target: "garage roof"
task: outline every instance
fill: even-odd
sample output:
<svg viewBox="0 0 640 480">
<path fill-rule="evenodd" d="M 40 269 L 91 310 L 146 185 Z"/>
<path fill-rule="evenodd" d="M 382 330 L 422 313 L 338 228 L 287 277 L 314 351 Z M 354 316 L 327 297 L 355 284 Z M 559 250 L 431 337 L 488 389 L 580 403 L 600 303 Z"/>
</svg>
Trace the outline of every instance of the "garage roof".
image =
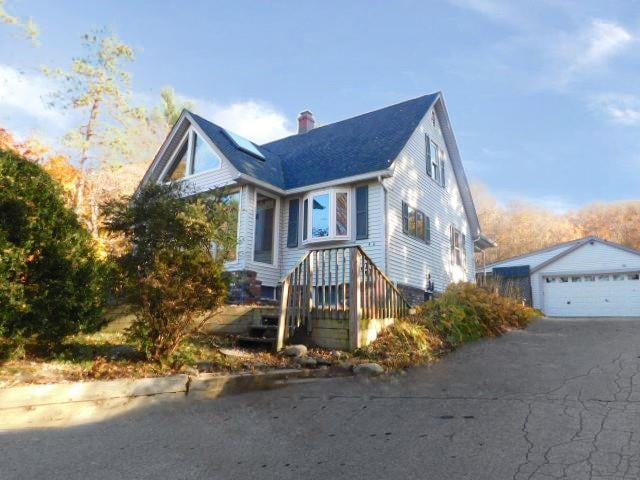
<svg viewBox="0 0 640 480">
<path fill-rule="evenodd" d="M 596 236 L 589 236 L 582 238 L 557 244 L 537 250 L 521 255 L 502 260 L 486 266 L 484 272 L 491 272 L 493 268 L 500 267 L 527 265 L 531 267 L 531 273 L 538 271 L 590 242 L 596 242 L 632 253 L 640 255 L 640 251 L 625 246 L 617 243 L 607 241 Z"/>
</svg>

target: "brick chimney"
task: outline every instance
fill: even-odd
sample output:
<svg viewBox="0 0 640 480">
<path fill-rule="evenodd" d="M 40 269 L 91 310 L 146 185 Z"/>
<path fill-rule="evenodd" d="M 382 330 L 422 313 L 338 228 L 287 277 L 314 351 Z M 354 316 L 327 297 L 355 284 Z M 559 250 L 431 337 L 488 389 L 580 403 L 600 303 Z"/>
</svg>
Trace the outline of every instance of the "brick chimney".
<svg viewBox="0 0 640 480">
<path fill-rule="evenodd" d="M 298 118 L 298 134 L 303 134 L 308 132 L 313 129 L 315 125 L 315 121 L 311 112 L 306 110 L 301 112 Z"/>
</svg>

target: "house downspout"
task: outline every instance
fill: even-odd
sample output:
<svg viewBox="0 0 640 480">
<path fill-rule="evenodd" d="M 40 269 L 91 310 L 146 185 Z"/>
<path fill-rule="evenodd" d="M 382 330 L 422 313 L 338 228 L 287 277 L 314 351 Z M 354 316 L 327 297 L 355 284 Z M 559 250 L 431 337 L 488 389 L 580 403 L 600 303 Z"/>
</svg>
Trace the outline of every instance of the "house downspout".
<svg viewBox="0 0 640 480">
<path fill-rule="evenodd" d="M 384 184 L 382 176 L 378 175 L 378 180 L 383 190 L 383 197 L 384 219 L 383 235 L 384 237 L 384 272 L 388 277 L 388 224 L 388 206 L 387 189 Z"/>
</svg>

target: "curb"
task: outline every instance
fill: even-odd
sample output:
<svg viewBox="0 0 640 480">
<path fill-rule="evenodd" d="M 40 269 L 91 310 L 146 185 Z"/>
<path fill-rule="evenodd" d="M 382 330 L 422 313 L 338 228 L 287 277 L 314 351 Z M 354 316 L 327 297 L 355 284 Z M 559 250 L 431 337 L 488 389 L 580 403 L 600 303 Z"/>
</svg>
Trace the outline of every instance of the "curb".
<svg viewBox="0 0 640 480">
<path fill-rule="evenodd" d="M 203 374 L 190 379 L 187 395 L 194 398 L 218 398 L 222 396 L 238 394 L 258 390 L 265 390 L 284 387 L 291 381 L 310 378 L 329 378 L 354 375 L 351 371 L 329 368 L 323 369 L 291 369 L 268 371 L 255 374 L 238 374 L 221 376 L 213 374 Z"/>
<path fill-rule="evenodd" d="M 183 374 L 166 377 L 108 380 L 59 384 L 32 385 L 0 389 L 0 429 L 28 428 L 48 426 L 65 426 L 103 420 L 144 405 L 150 401 L 169 399 L 211 399 L 253 391 L 280 388 L 301 379 L 326 378 L 352 375 L 352 371 L 336 368 L 300 369 L 272 370 L 255 374 L 238 374 L 228 375 L 202 374 L 193 377 Z"/>
</svg>

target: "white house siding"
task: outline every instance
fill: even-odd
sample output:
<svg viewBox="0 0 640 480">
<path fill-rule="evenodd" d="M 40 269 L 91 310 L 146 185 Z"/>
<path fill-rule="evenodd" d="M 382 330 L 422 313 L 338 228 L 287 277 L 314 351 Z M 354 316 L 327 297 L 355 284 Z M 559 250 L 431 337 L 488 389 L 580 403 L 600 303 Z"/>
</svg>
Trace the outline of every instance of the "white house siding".
<svg viewBox="0 0 640 480">
<path fill-rule="evenodd" d="M 306 244 L 302 245 L 302 199 L 307 192 L 289 198 L 300 198 L 300 218 L 298 224 L 299 229 L 298 236 L 298 248 L 287 248 L 289 199 L 282 201 L 280 231 L 280 256 L 281 276 L 286 275 L 297 263 L 303 256 L 308 249 L 352 245 L 360 245 L 363 249 L 384 272 L 385 266 L 384 227 L 384 191 L 381 184 L 377 182 L 370 182 L 368 186 L 368 210 L 369 234 L 366 240 L 355 240 L 356 213 L 355 208 L 355 188 L 363 183 L 351 186 L 350 212 L 351 218 L 351 239 L 346 241 Z"/>
<path fill-rule="evenodd" d="M 459 190 L 449 158 L 448 152 L 445 170 L 446 188 L 436 183 L 426 172 L 425 132 L 442 149 L 448 151 L 438 122 L 434 127 L 430 109 L 395 161 L 393 176 L 383 181 L 388 193 L 388 237 L 387 270 L 391 279 L 398 283 L 422 289 L 426 288 L 426 277 L 430 272 L 437 291 L 443 290 L 449 283 L 463 280 L 474 281 L 475 273 L 473 240 Z M 431 225 L 431 243 L 428 245 L 403 233 L 402 228 L 402 201 L 420 210 L 430 217 Z M 450 224 L 466 235 L 466 268 L 452 265 L 450 250 Z"/>
<path fill-rule="evenodd" d="M 640 269 L 640 255 L 609 245 L 595 241 L 593 242 L 588 242 L 574 251 L 560 258 L 541 269 L 540 273 L 545 274 L 568 273 L 587 273 L 591 272 L 612 273 L 618 271 L 628 271 L 634 269 Z"/>
</svg>

